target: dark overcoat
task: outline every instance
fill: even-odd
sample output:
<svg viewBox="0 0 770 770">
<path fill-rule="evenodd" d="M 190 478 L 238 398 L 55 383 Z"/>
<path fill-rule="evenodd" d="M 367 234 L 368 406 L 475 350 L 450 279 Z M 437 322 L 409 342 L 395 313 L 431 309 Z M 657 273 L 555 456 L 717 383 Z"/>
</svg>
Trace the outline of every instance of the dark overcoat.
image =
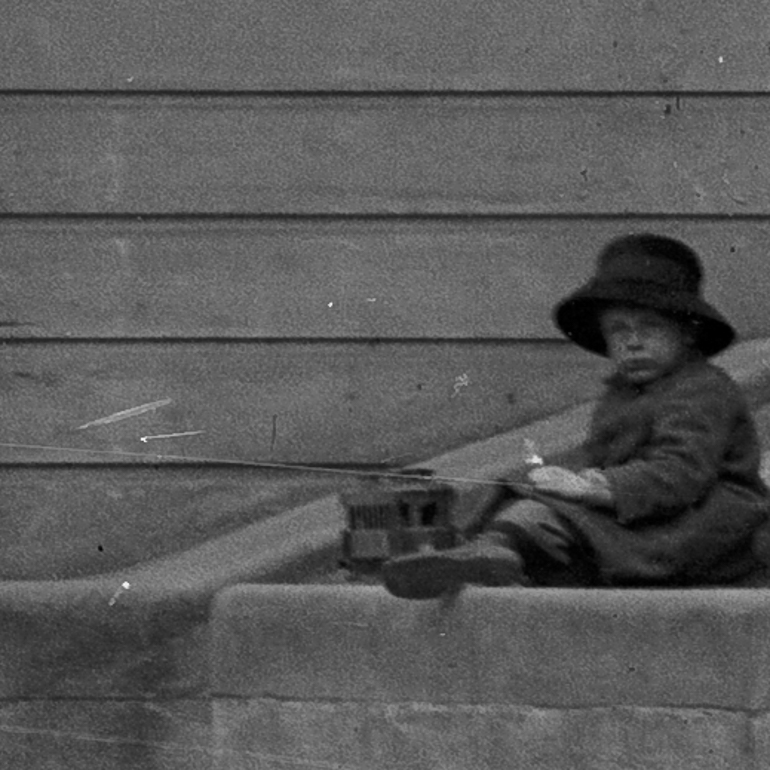
<svg viewBox="0 0 770 770">
<path fill-rule="evenodd" d="M 555 505 L 561 516 L 572 525 L 599 570 L 600 582 L 609 585 L 674 585 L 731 583 L 758 567 L 751 540 L 770 515 L 770 495 L 760 476 L 761 447 L 747 402 L 735 382 L 720 368 L 699 357 L 644 387 L 635 386 L 616 376 L 608 379 L 605 393 L 597 404 L 584 450 L 586 466 L 601 469 L 607 477 L 615 502 L 614 511 L 567 503 Z"/>
</svg>

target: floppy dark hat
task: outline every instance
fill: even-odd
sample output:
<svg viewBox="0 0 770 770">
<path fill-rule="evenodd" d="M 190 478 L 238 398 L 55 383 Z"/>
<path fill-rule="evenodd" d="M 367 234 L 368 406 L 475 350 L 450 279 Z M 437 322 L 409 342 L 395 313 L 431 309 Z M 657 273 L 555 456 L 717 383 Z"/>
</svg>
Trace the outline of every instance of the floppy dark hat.
<svg viewBox="0 0 770 770">
<path fill-rule="evenodd" d="M 728 347 L 736 337 L 735 330 L 723 316 L 701 296 L 703 273 L 699 258 L 691 248 L 676 239 L 646 233 L 625 236 L 612 241 L 600 252 L 595 276 L 586 284 L 560 302 L 554 310 L 555 323 L 567 337 L 585 349 L 601 355 L 608 355 L 599 320 L 601 309 L 616 304 L 652 309 L 688 322 L 696 332 L 696 345 L 705 356 L 712 356 Z"/>
</svg>

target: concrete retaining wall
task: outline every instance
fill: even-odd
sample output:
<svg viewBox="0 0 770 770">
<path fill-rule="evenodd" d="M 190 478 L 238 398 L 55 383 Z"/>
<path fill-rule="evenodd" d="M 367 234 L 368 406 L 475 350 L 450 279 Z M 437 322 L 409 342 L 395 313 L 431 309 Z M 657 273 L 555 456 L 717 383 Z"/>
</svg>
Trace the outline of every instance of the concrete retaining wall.
<svg viewBox="0 0 770 770">
<path fill-rule="evenodd" d="M 588 606 L 614 594 L 571 592 L 561 614 L 559 593 L 504 594 L 468 592 L 454 610 L 396 601 L 380 590 L 321 590 L 321 586 L 227 588 L 238 583 L 313 582 L 335 566 L 343 517 L 337 498 L 328 497 L 174 554 L 118 572 L 78 580 L 1 582 L 0 594 L 0 767 L 94 770 L 205 770 L 216 764 L 226 768 L 337 765 L 364 770 L 382 754 L 395 767 L 483 768 L 487 756 L 491 768 L 520 744 L 521 767 L 546 767 L 570 747 L 575 767 L 598 746 L 621 746 L 650 734 L 648 752 L 658 751 L 658 741 L 694 758 L 696 745 L 722 730 L 732 742 L 743 728 L 746 742 L 755 732 L 761 746 L 764 702 L 749 686 L 763 646 L 753 607 L 764 606 L 765 591 L 709 592 L 696 613 L 689 605 L 668 604 L 658 623 L 661 663 L 631 661 L 633 677 L 613 657 L 611 626 L 591 640 Z M 497 478 L 521 465 L 525 436 L 535 440 L 540 451 L 551 458 L 570 453 L 580 440 L 591 407 L 589 403 L 541 422 L 473 444 L 425 463 L 444 477 L 475 479 Z M 687 701 L 614 701 L 610 696 L 613 676 L 638 690 L 661 665 L 667 673 L 655 680 L 658 693 L 685 666 L 683 654 L 665 658 L 663 641 L 673 626 L 684 651 L 716 610 L 723 641 L 704 649 L 706 671 L 722 671 L 732 696 L 716 704 L 699 695 Z M 749 397 L 762 437 L 770 436 L 770 341 L 757 341 L 737 346 L 719 359 Z M 568 660 L 554 675 L 566 693 L 597 684 L 579 655 L 605 656 L 604 700 L 554 704 L 534 698 L 543 687 L 523 653 L 543 649 L 540 660 Z M 505 641 L 518 668 L 480 669 L 480 650 L 489 650 L 524 618 L 540 618 L 527 625 L 529 636 Z M 651 593 L 625 592 L 616 599 L 628 627 L 652 630 Z M 215 612 L 216 645 L 210 645 L 209 603 L 225 590 Z M 530 678 L 519 701 L 509 694 L 522 671 Z M 484 485 L 455 482 L 467 501 Z M 742 712 L 746 692 L 755 712 L 751 720 Z M 719 755 L 724 767 L 744 767 L 730 756 Z M 455 630 L 465 626 L 469 642 L 460 644 Z M 212 662 L 219 667 L 213 681 L 218 696 L 212 706 Z M 668 592 L 664 601 L 700 595 Z M 407 682 L 411 690 L 400 694 L 393 682 Z M 481 752 L 475 765 L 465 759 L 475 750 Z M 693 759 L 691 767 L 720 767 Z M 428 629 L 433 628 L 432 646 L 425 646 Z M 217 738 L 212 746 L 212 707 Z M 733 644 L 741 627 L 743 646 Z"/>
<path fill-rule="evenodd" d="M 329 767 L 363 770 L 438 769 L 616 770 L 658 768 L 685 770 L 747 770 L 770 765 L 770 591 L 712 590 L 585 590 L 465 589 L 453 603 L 401 601 L 374 587 L 238 586 L 219 595 L 214 612 L 215 766 L 220 770 L 248 768 Z"/>
<path fill-rule="evenodd" d="M 214 762 L 217 770 L 328 767 L 362 770 L 425 769 L 640 770 L 756 770 L 770 764 L 770 590 L 576 590 L 466 589 L 455 603 L 401 601 L 374 587 L 250 585 L 219 592 L 213 611 Z M 423 465 L 452 480 L 469 509 L 485 491 L 476 481 L 503 477 L 521 466 L 525 438 L 534 439 L 540 452 L 553 459 L 571 454 L 584 434 L 592 405 L 586 404 L 551 418 L 444 455 Z M 770 408 L 767 404 L 767 342 L 738 345 L 719 360 L 748 395 L 763 443 L 770 434 Z M 297 511 L 295 525 L 306 520 L 305 556 L 328 549 L 334 537 L 335 503 L 330 499 Z M 770 554 L 770 532 L 757 543 Z M 298 573 L 287 558 L 282 575 Z M 770 478 L 770 455 L 765 454 L 764 475 Z"/>
</svg>

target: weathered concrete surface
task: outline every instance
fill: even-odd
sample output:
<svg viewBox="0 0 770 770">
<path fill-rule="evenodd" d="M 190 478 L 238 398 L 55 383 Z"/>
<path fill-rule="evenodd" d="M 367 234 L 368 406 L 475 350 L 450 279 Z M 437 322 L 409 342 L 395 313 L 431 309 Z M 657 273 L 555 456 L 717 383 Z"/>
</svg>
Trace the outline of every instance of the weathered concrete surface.
<svg viewBox="0 0 770 770">
<path fill-rule="evenodd" d="M 187 744 L 183 726 L 155 709 L 155 703 L 179 701 L 203 712 L 210 686 L 207 618 L 212 597 L 234 583 L 314 580 L 334 566 L 343 516 L 336 497 L 327 497 L 292 511 L 215 538 L 187 550 L 106 575 L 63 581 L 6 581 L 0 585 L 0 696 L 7 710 L 0 712 L 0 760 L 11 767 L 25 755 L 32 732 L 48 723 L 74 735 L 73 715 L 103 714 L 108 721 L 80 730 L 80 737 L 58 738 L 46 755 L 50 769 L 65 768 L 91 735 L 107 754 L 110 741 L 127 746 L 123 767 L 135 770 L 176 768 L 178 741 Z M 273 639 L 285 639 L 289 667 L 270 667 L 266 680 L 284 688 L 294 679 L 298 694 L 311 680 L 292 675 L 292 649 L 318 662 L 313 674 L 346 698 L 360 682 L 368 682 L 372 693 L 397 690 L 408 656 L 422 662 L 409 680 L 409 697 L 420 703 L 439 692 L 452 695 L 443 705 L 482 706 L 484 692 L 497 692 L 509 699 L 508 706 L 549 710 L 547 704 L 534 699 L 543 684 L 523 669 L 519 680 L 507 671 L 477 675 L 478 655 L 473 645 L 457 646 L 458 616 L 425 607 L 411 621 L 401 605 L 380 592 L 368 611 L 355 603 L 356 593 L 336 594 L 349 604 L 346 615 L 335 608 L 340 629 L 371 640 L 369 669 L 345 647 L 346 669 L 332 656 L 319 659 L 317 647 L 285 627 Z M 533 438 L 543 454 L 556 457 L 575 448 L 586 425 L 590 404 L 540 423 L 453 452 L 430 463 L 440 474 L 474 481 L 455 481 L 461 492 L 471 495 L 481 487 L 478 480 L 492 479 L 521 465 L 525 437 Z M 557 689 L 565 700 L 590 708 L 615 708 L 612 672 L 624 685 L 629 706 L 638 695 L 646 708 L 677 707 L 654 700 L 666 687 L 665 671 L 674 679 L 685 658 L 673 656 L 655 679 L 650 648 L 639 648 L 629 635 L 625 649 L 631 665 L 648 665 L 644 675 L 615 666 L 592 702 L 581 703 L 579 692 L 601 682 L 565 676 Z M 720 705 L 703 706 L 714 677 L 689 681 L 688 708 L 731 709 L 748 700 L 761 709 L 767 698 L 765 680 L 743 664 L 764 652 L 758 637 L 733 654 L 716 643 L 699 647 L 708 671 L 729 671 L 730 681 L 722 688 Z M 765 436 L 770 429 L 770 409 L 761 407 L 770 394 L 770 342 L 753 342 L 737 347 L 721 360 L 748 393 Z M 535 640 L 543 650 L 564 657 L 582 638 L 588 656 L 601 654 L 586 636 L 580 612 L 552 617 L 551 632 Z M 748 632 L 762 621 L 742 603 L 722 607 L 718 628 L 727 635 L 743 628 Z M 679 629 L 673 604 L 669 614 L 658 617 L 658 633 L 687 641 L 687 629 Z M 515 642 L 500 638 L 493 626 L 482 625 L 480 638 L 470 640 L 484 650 Z M 132 741 L 155 746 L 154 759 L 132 764 Z M 419 636 L 409 641 L 421 622 L 433 617 L 435 632 L 428 647 Z M 367 626 L 379 612 L 391 613 L 386 635 L 381 638 Z M 222 748 L 221 761 L 254 758 L 237 747 Z M 239 631 L 231 641 L 247 659 L 248 635 Z M 711 626 L 696 610 L 687 609 L 694 628 Z M 390 679 L 373 674 L 378 655 L 388 667 Z M 313 603 L 306 611 L 324 624 L 323 604 Z M 495 744 L 498 757 L 507 753 L 505 731 Z M 523 704 L 512 696 L 519 682 L 529 696 Z M 670 740 L 689 746 L 690 733 L 678 733 Z M 508 603 L 501 598 L 497 612 L 504 615 Z M 740 594 L 760 602 L 763 593 Z M 19 705 L 40 700 L 35 710 Z M 632 623 L 629 605 L 622 622 Z M 212 757 L 196 751 L 196 761 Z M 134 704 L 121 711 L 115 704 Z M 764 721 L 760 737 L 769 734 Z M 67 706 L 77 702 L 82 711 Z"/>
<path fill-rule="evenodd" d="M 404 602 L 376 587 L 237 586 L 220 594 L 213 613 L 216 768 L 234 770 L 250 767 L 278 768 L 290 759 L 298 764 L 322 762 L 364 770 L 399 768 L 494 768 L 513 766 L 548 770 L 654 768 L 758 768 L 770 762 L 768 749 L 770 591 L 706 590 L 702 591 L 466 589 L 452 602 Z"/>
<path fill-rule="evenodd" d="M 216 770 L 284 770 L 287 766 L 337 768 L 356 770 L 500 770 L 504 768 L 536 770 L 756 770 L 758 753 L 751 750 L 755 728 L 751 717 L 743 713 L 704 709 L 620 707 L 572 710 L 493 705 L 459 706 L 437 706 L 425 703 L 299 702 L 257 697 L 252 700 L 217 700 L 213 709 L 217 743 L 213 753 Z"/>
<path fill-rule="evenodd" d="M 214 538 L 180 553 L 153 560 L 120 571 L 77 580 L 6 582 L 0 584 L 0 614 L 6 618 L 3 627 L 5 655 L 0 661 L 2 692 L 6 697 L 21 697 L 62 687 L 61 694 L 68 693 L 66 669 L 47 661 L 76 660 L 97 648 L 151 650 L 158 640 L 173 637 L 181 638 L 205 618 L 211 598 L 221 589 L 238 582 L 267 582 L 308 580 L 333 568 L 344 518 L 337 498 L 329 496 L 286 513 Z M 521 466 L 525 437 L 534 438 L 541 453 L 551 457 L 570 452 L 578 444 L 591 408 L 589 404 L 540 423 L 469 446 L 425 464 L 443 476 L 455 479 L 456 487 L 470 499 L 489 487 L 477 482 L 496 478 Z M 768 396 L 770 342 L 741 345 L 722 360 L 743 387 L 756 407 Z M 761 410 L 757 414 L 770 430 L 770 415 Z M 123 685 L 110 684 L 104 692 L 124 692 Z M 31 639 L 47 639 L 47 643 L 30 646 Z"/>
<path fill-rule="evenodd" d="M 379 586 L 237 586 L 221 593 L 214 606 L 214 687 L 217 694 L 241 697 L 273 697 L 290 700 L 361 701 L 381 703 L 422 702 L 433 704 L 505 704 L 570 709 L 616 706 L 703 708 L 770 711 L 770 590 L 714 589 L 697 590 L 465 589 L 451 602 L 410 602 L 394 598 Z"/>
<path fill-rule="evenodd" d="M 48 463 L 135 463 L 154 471 L 154 464 L 181 461 L 200 464 L 266 462 L 303 464 L 404 463 L 441 452 L 542 417 L 595 396 L 605 362 L 561 340 L 522 341 L 514 340 L 310 340 L 289 342 L 257 339 L 222 342 L 204 340 L 127 342 L 108 340 L 69 343 L 58 340 L 6 344 L 3 348 L 0 391 L 7 413 L 0 451 L 0 463 Z M 166 398 L 170 404 L 130 418 L 81 429 L 96 419 Z M 141 437 L 189 432 L 200 434 L 141 441 Z M 541 381 L 558 381 L 544 394 Z"/>
<path fill-rule="evenodd" d="M 213 760 L 211 741 L 211 702 L 204 700 L 59 700 L 47 699 L 0 702 L 0 764 L 3 768 L 23 770 L 204 770 L 211 768 Z"/>
<path fill-rule="evenodd" d="M 399 602 L 379 588 L 240 586 L 220 593 L 215 612 L 215 724 L 217 768 L 238 770 L 258 760 L 261 767 L 323 762 L 358 768 L 498 768 L 511 763 L 545 770 L 655 768 L 758 768 L 770 763 L 770 647 L 766 646 L 770 621 L 770 591 L 723 590 L 655 591 L 574 591 L 468 589 L 453 604 Z M 532 438 L 543 455 L 556 458 L 569 456 L 584 433 L 592 405 L 587 404 L 542 422 L 445 455 L 426 465 L 453 481 L 470 506 L 484 491 L 478 480 L 499 478 L 520 468 L 524 438 Z M 720 361 L 745 388 L 764 442 L 770 435 L 770 407 L 765 405 L 770 347 L 764 342 L 736 348 Z M 319 542 L 336 537 L 333 500 L 319 501 L 314 525 Z"/>
<path fill-rule="evenodd" d="M 2 540 L 0 544 L 0 579 L 22 581 L 60 580 L 115 573 L 176 552 L 183 552 L 235 530 L 265 520 L 344 487 L 346 477 L 331 473 L 267 469 L 255 467 L 209 467 L 190 464 L 157 466 L 147 462 L 119 467 L 94 465 L 14 466 L 0 465 Z"/>
</svg>

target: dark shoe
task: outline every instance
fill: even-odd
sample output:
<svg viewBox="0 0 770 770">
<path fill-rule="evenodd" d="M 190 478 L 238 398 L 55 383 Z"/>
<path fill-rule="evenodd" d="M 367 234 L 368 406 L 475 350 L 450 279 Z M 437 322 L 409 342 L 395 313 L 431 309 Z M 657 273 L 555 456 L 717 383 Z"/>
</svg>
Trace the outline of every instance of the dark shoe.
<svg viewBox="0 0 770 770">
<path fill-rule="evenodd" d="M 452 591 L 457 591 L 465 582 L 491 587 L 522 585 L 526 582 L 520 556 L 507 547 L 479 540 L 451 549 L 424 552 L 406 555 L 389 560 L 383 567 L 384 585 L 390 593 L 400 598 L 417 599 L 433 599 Z"/>
</svg>

